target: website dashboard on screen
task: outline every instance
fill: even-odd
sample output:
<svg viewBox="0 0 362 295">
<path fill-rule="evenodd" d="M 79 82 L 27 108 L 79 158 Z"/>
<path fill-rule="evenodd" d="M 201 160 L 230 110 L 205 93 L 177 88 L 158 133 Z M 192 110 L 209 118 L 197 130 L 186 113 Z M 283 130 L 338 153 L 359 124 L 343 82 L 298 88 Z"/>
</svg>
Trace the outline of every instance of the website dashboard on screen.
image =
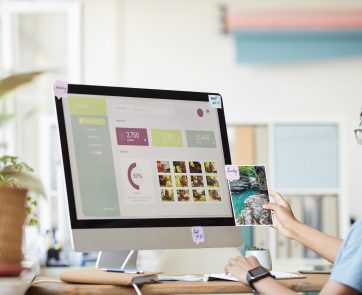
<svg viewBox="0 0 362 295">
<path fill-rule="evenodd" d="M 67 99 L 63 99 L 63 105 L 67 136 L 77 218 L 85 220 L 98 219 L 181 218 L 232 217 L 229 194 L 224 169 L 225 162 L 217 110 L 210 107 L 210 103 L 203 101 L 195 101 L 88 95 L 69 94 Z"/>
</svg>

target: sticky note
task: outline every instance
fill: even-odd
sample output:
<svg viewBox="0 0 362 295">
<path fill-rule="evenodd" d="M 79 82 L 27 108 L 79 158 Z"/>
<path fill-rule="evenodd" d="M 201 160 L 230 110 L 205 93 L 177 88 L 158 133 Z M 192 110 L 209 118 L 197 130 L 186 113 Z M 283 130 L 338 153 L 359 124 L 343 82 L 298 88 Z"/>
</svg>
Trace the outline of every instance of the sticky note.
<svg viewBox="0 0 362 295">
<path fill-rule="evenodd" d="M 65 98 L 67 97 L 68 91 L 68 83 L 65 81 L 56 80 L 53 85 L 53 90 L 54 96 L 58 98 L 58 99 Z"/>
<path fill-rule="evenodd" d="M 193 240 L 196 244 L 203 243 L 204 241 L 204 235 L 203 228 L 199 226 L 196 226 L 191 228 Z"/>
<path fill-rule="evenodd" d="M 210 106 L 213 108 L 222 108 L 221 97 L 220 95 L 208 95 L 209 101 Z"/>
<path fill-rule="evenodd" d="M 227 180 L 231 181 L 238 180 L 240 176 L 239 170 L 237 165 L 225 165 L 225 172 Z"/>
</svg>

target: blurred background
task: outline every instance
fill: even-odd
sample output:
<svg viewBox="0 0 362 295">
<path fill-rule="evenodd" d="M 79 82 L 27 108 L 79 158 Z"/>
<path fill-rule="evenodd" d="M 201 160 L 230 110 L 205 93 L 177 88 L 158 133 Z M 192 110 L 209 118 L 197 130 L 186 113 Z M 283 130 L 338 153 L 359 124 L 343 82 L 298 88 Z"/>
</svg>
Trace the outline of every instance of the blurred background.
<svg viewBox="0 0 362 295">
<path fill-rule="evenodd" d="M 64 187 L 52 90 L 52 82 L 57 79 L 74 83 L 213 92 L 219 92 L 223 97 L 233 162 L 237 164 L 266 164 L 270 189 L 279 191 L 287 197 L 300 220 L 333 235 L 345 237 L 353 220 L 362 214 L 362 147 L 356 143 L 353 131 L 358 126 L 362 103 L 362 2 L 358 0 L 175 0 L 65 0 L 33 1 L 0 0 L 0 78 L 21 72 L 38 71 L 45 72 L 27 85 L 17 89 L 0 101 L 0 107 L 3 112 L 14 114 L 16 118 L 0 125 L 0 154 L 17 155 L 33 167 L 45 186 L 48 198 L 39 200 L 38 225 L 26 227 L 26 256 L 50 263 L 49 251 L 55 252 L 55 264 L 85 264 L 95 256 L 84 254 L 76 254 L 71 251 Z M 274 257 L 280 259 L 319 259 L 316 255 L 292 241 L 288 241 L 267 227 L 253 230 L 248 229 L 243 232 L 244 240 L 259 247 L 269 247 Z"/>
</svg>

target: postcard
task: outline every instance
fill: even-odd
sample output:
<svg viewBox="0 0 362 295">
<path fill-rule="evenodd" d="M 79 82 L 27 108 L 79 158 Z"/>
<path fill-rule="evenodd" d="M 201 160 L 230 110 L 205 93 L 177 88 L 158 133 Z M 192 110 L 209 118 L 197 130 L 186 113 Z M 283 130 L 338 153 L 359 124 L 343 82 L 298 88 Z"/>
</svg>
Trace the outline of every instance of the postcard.
<svg viewBox="0 0 362 295">
<path fill-rule="evenodd" d="M 265 203 L 269 203 L 269 199 L 266 175 L 265 166 L 235 166 L 238 170 L 238 176 L 228 180 L 235 222 L 236 226 L 272 225 L 272 219 L 270 210 L 263 209 L 262 207 Z"/>
</svg>

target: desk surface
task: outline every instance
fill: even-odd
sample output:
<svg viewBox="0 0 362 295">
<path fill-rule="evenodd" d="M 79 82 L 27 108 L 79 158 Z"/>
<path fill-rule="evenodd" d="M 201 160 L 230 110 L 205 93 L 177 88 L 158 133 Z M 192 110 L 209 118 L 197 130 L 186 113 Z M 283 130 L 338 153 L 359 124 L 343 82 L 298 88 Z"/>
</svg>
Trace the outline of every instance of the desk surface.
<svg viewBox="0 0 362 295">
<path fill-rule="evenodd" d="M 132 287 L 105 285 L 68 284 L 61 282 L 58 278 L 50 277 L 36 277 L 32 285 L 25 295 L 65 295 L 77 294 L 82 295 L 88 294 L 91 295 L 102 294 L 117 295 L 121 294 L 125 295 L 132 294 L 136 294 Z M 229 293 L 251 293 L 252 291 L 249 286 L 238 282 L 220 281 L 212 281 L 210 282 L 166 282 L 144 285 L 141 289 L 142 295 L 153 294 L 182 294 Z M 320 291 L 327 282 L 329 275 L 323 274 L 307 274 L 305 279 L 277 280 L 282 284 L 295 291 L 299 292 Z"/>
</svg>

